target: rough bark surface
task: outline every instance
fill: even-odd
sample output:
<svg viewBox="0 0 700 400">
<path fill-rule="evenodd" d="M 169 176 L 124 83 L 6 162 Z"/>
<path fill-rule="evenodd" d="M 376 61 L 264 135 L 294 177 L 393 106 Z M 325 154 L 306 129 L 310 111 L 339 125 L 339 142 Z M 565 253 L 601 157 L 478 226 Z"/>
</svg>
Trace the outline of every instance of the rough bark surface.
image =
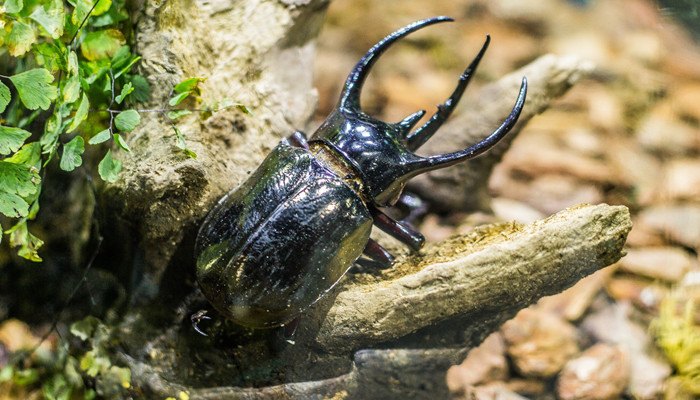
<svg viewBox="0 0 700 400">
<path fill-rule="evenodd" d="M 625 207 L 582 206 L 530 225 L 503 224 L 481 228 L 470 234 L 431 245 L 417 255 L 405 256 L 391 269 L 373 274 L 352 274 L 304 315 L 293 345 L 282 339 L 279 330 L 247 330 L 219 318 L 206 328 L 209 338 L 194 333 L 189 316 L 199 309 L 210 308 L 194 282 L 193 241 L 198 224 L 219 197 L 242 181 L 281 138 L 304 126 L 316 103 L 310 75 L 314 40 L 324 16 L 328 0 L 270 1 L 199 1 L 173 0 L 146 2 L 137 13 L 137 51 L 143 56 L 142 71 L 154 88 L 147 108 L 164 107 L 172 85 L 187 77 L 206 76 L 205 99 L 209 103 L 228 96 L 252 109 L 254 118 L 231 108 L 203 121 L 196 113 L 178 122 L 189 148 L 199 156 L 193 160 L 177 147 L 173 129 L 156 113 L 146 115 L 139 129 L 129 138 L 133 151 L 122 158 L 126 169 L 117 183 L 103 188 L 100 199 L 107 228 L 105 252 L 126 278 L 134 280 L 129 308 L 118 326 L 118 358 L 131 368 L 133 389 L 147 397 L 174 396 L 182 389 L 192 398 L 262 398 L 332 396 L 355 398 L 436 398 L 449 396 L 444 381 L 445 371 L 498 326 L 538 298 L 564 290 L 583 277 L 619 259 L 631 223 Z M 521 125 L 571 86 L 588 67 L 582 62 L 548 56 L 486 88 L 478 104 L 441 131 L 442 138 L 454 137 L 444 150 L 438 142 L 424 151 L 436 154 L 466 147 L 499 124 L 511 108 L 520 78 L 527 75 L 531 83 Z M 507 143 L 452 177 L 434 176 L 414 186 L 431 201 L 439 200 L 428 193 L 457 193 L 456 200 L 436 204 L 443 208 L 487 207 L 484 186 L 492 168 L 507 147 Z"/>
<path fill-rule="evenodd" d="M 505 223 L 481 227 L 470 233 L 433 244 L 419 254 L 402 257 L 391 269 L 375 274 L 353 273 L 303 316 L 293 344 L 284 340 L 280 330 L 249 330 L 219 320 L 209 328 L 210 338 L 196 335 L 189 324 L 189 314 L 207 302 L 197 293 L 184 301 L 175 317 L 154 312 L 134 314 L 122 324 L 123 357 L 134 373 L 136 386 L 165 397 L 184 389 L 192 398 L 266 398 L 278 395 L 300 396 L 345 394 L 351 398 L 391 398 L 399 395 L 414 398 L 448 398 L 445 371 L 504 322 L 541 297 L 561 292 L 582 278 L 618 260 L 632 223 L 626 206 L 582 205 L 528 225 Z M 170 308 L 159 304 L 153 310 Z"/>
</svg>

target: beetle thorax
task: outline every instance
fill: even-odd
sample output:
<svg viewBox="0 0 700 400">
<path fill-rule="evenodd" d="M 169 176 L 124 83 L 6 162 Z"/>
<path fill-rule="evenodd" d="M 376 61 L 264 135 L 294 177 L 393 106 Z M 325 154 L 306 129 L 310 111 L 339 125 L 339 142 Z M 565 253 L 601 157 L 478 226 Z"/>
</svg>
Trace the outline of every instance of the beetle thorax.
<svg viewBox="0 0 700 400">
<path fill-rule="evenodd" d="M 361 112 L 356 112 L 340 108 L 333 112 L 312 136 L 311 142 L 323 143 L 330 147 L 350 165 L 357 173 L 367 197 L 372 203 L 382 206 L 393 205 L 398 198 L 406 181 L 410 176 L 406 175 L 406 165 L 417 158 L 412 152 L 407 149 L 399 128 L 396 124 L 389 124 L 373 118 Z"/>
</svg>

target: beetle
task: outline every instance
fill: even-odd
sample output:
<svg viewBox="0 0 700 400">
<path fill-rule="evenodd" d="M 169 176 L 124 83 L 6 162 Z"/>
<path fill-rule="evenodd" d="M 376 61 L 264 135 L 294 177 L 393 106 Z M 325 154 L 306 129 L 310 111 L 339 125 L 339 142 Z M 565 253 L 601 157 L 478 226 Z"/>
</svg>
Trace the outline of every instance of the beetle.
<svg viewBox="0 0 700 400">
<path fill-rule="evenodd" d="M 481 154 L 491 148 L 509 132 L 519 117 L 526 98 L 527 81 L 524 77 L 512 112 L 497 129 L 483 140 L 464 150 L 438 156 L 422 157 L 413 153 L 432 136 L 453 111 L 490 42 L 488 34 L 480 51 L 459 79 L 456 89 L 425 124 L 411 131 L 425 113 L 423 109 L 396 123 L 386 123 L 364 113 L 360 106 L 360 92 L 368 72 L 381 54 L 391 45 L 408 34 L 429 25 L 453 20 L 448 17 L 435 17 L 412 23 L 390 34 L 369 50 L 356 65 L 347 78 L 337 107 L 309 139 L 301 132 L 296 132 L 276 146 L 246 181 L 221 198 L 206 217 L 199 230 L 195 247 L 197 280 L 206 298 L 223 316 L 243 326 L 254 328 L 267 328 L 285 325 L 294 330 L 300 314 L 326 294 L 363 254 L 384 266 L 390 266 L 395 258 L 369 235 L 374 224 L 415 251 L 422 247 L 425 238 L 409 225 L 389 217 L 380 208 L 395 205 L 407 181 L 418 174 L 453 165 Z M 196 319 L 207 318 L 201 313 L 192 317 L 196 328 Z"/>
</svg>

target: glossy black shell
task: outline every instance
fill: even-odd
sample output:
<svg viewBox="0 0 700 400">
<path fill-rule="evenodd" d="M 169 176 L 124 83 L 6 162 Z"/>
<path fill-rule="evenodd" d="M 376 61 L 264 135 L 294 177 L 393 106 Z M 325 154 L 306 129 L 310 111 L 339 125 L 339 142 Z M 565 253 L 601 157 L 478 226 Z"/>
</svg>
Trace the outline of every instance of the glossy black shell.
<svg viewBox="0 0 700 400">
<path fill-rule="evenodd" d="M 197 262 L 197 278 L 205 295 L 218 311 L 241 325 L 252 327 L 270 327 L 284 324 L 321 298 L 345 273 L 362 252 L 370 235 L 372 219 L 361 198 L 351 188 L 307 150 L 280 143 L 267 157 L 255 172 L 242 184 L 222 198 L 209 214 L 200 229 L 196 246 Z"/>
</svg>

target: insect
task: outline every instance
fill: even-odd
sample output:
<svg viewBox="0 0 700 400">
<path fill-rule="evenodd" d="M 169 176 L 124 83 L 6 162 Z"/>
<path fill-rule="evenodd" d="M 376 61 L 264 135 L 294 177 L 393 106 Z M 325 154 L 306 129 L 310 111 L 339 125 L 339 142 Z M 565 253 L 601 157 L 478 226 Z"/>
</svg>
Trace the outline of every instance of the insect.
<svg viewBox="0 0 700 400">
<path fill-rule="evenodd" d="M 515 104 L 510 114 L 496 130 L 483 140 L 464 150 L 430 157 L 417 156 L 414 152 L 432 136 L 453 111 L 489 44 L 489 35 L 478 54 L 461 76 L 455 90 L 424 125 L 411 131 L 426 111 L 419 111 L 396 123 L 385 123 L 364 113 L 360 106 L 360 92 L 368 72 L 378 58 L 390 45 L 410 33 L 429 25 L 453 20 L 447 17 L 436 17 L 415 22 L 390 34 L 370 49 L 349 74 L 341 94 L 338 106 L 307 142 L 305 134 L 296 132 L 276 146 L 245 182 L 221 198 L 205 219 L 198 233 L 195 250 L 197 279 L 207 299 L 224 316 L 246 327 L 263 328 L 285 325 L 295 327 L 300 314 L 327 293 L 344 275 L 361 255 L 388 267 L 393 263 L 395 257 L 370 237 L 372 226 L 376 226 L 417 251 L 424 243 L 424 237 L 407 224 L 392 219 L 380 209 L 396 204 L 407 181 L 418 174 L 453 165 L 484 153 L 506 135 L 516 123 L 525 102 L 528 81 L 524 78 Z M 200 314 L 193 316 L 193 320 L 207 317 Z"/>
</svg>

